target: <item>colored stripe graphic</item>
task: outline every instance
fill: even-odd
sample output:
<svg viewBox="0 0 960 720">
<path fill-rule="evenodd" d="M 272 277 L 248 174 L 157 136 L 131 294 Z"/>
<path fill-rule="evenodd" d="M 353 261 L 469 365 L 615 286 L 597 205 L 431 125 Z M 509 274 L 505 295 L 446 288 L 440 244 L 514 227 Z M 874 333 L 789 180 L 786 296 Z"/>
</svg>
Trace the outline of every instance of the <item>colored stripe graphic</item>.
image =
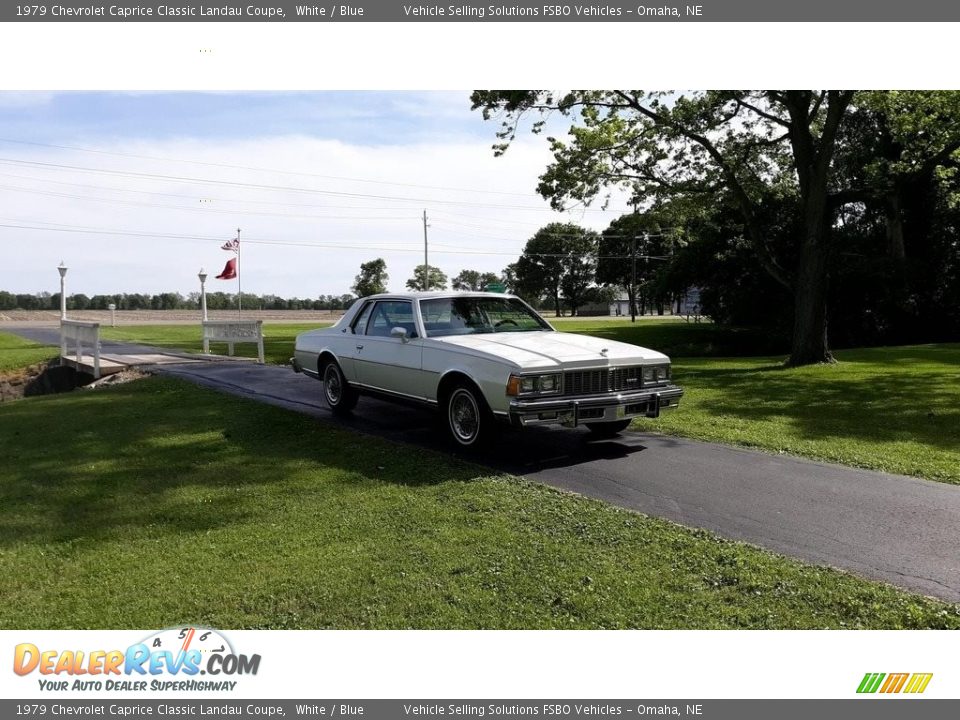
<svg viewBox="0 0 960 720">
<path fill-rule="evenodd" d="M 892 673 L 888 675 L 883 673 L 866 673 L 856 691 L 860 694 L 870 694 L 878 692 L 885 694 L 909 693 L 914 694 L 923 693 L 933 677 L 933 673 Z"/>
<path fill-rule="evenodd" d="M 932 678 L 933 674 L 931 673 L 915 673 L 911 678 L 904 692 L 907 693 L 923 693 Z"/>
<path fill-rule="evenodd" d="M 876 692 L 885 676 L 885 673 L 866 673 L 856 692 L 859 693 L 872 693 Z"/>
<path fill-rule="evenodd" d="M 909 673 L 890 673 L 880 690 L 881 693 L 899 693 L 909 677 Z"/>
</svg>

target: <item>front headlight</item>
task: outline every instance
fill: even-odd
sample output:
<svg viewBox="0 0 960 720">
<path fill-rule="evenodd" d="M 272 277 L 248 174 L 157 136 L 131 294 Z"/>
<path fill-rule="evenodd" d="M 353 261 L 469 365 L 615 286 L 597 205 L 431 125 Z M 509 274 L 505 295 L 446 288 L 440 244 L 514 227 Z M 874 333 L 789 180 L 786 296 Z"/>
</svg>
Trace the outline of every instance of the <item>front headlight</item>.
<svg viewBox="0 0 960 720">
<path fill-rule="evenodd" d="M 559 375 L 544 375 L 539 377 L 539 388 L 540 392 L 554 392 L 560 389 Z"/>
<path fill-rule="evenodd" d="M 643 379 L 644 383 L 653 383 L 666 382 L 670 376 L 670 366 L 645 366 L 643 369 Z"/>
<path fill-rule="evenodd" d="M 552 394 L 559 393 L 561 389 L 561 376 L 557 373 L 521 376 L 517 375 L 511 375 L 507 383 L 506 394 L 510 396 Z"/>
</svg>

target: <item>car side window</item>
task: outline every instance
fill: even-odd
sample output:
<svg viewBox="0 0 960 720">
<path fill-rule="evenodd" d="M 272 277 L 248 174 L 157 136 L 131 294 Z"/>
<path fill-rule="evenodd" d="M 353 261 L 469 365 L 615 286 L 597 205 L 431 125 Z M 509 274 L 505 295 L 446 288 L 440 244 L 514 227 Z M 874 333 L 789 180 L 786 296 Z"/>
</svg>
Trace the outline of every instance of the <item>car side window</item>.
<svg viewBox="0 0 960 720">
<path fill-rule="evenodd" d="M 368 303 L 362 310 L 352 325 L 352 332 L 357 335 L 362 335 L 366 334 L 366 327 L 374 305 L 374 303 Z"/>
<path fill-rule="evenodd" d="M 407 338 L 417 338 L 416 326 L 413 319 L 412 304 L 408 301 L 378 301 L 373 309 L 371 318 L 365 334 L 372 336 L 389 337 L 394 327 L 402 327 L 407 330 Z"/>
</svg>

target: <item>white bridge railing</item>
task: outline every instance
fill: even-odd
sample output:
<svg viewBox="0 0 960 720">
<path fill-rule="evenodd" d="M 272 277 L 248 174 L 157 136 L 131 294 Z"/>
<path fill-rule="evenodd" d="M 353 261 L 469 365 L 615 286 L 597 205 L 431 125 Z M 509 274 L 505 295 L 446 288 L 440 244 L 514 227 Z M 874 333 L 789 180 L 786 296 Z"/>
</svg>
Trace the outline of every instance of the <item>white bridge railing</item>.
<svg viewBox="0 0 960 720">
<path fill-rule="evenodd" d="M 203 330 L 203 352 L 209 354 L 209 342 L 225 342 L 228 346 L 228 355 L 233 356 L 235 343 L 256 343 L 258 347 L 258 359 L 261 364 L 265 363 L 262 327 L 262 321 L 215 321 L 207 320 L 202 322 Z"/>
<path fill-rule="evenodd" d="M 67 320 L 61 320 L 60 345 L 61 357 L 72 362 L 79 366 L 84 364 L 84 355 L 92 356 L 93 366 L 93 375 L 95 379 L 100 379 L 100 354 L 99 323 Z"/>
</svg>

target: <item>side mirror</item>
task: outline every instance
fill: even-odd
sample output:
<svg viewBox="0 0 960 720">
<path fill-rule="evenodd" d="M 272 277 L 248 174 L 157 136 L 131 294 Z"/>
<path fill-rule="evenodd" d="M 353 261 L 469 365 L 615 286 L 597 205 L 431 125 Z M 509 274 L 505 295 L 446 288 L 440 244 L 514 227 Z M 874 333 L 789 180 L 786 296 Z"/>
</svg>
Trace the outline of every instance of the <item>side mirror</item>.
<svg viewBox="0 0 960 720">
<path fill-rule="evenodd" d="M 391 337 L 399 339 L 405 343 L 409 341 L 407 331 L 405 328 L 397 326 L 399 327 L 393 327 L 390 332 Z"/>
</svg>

